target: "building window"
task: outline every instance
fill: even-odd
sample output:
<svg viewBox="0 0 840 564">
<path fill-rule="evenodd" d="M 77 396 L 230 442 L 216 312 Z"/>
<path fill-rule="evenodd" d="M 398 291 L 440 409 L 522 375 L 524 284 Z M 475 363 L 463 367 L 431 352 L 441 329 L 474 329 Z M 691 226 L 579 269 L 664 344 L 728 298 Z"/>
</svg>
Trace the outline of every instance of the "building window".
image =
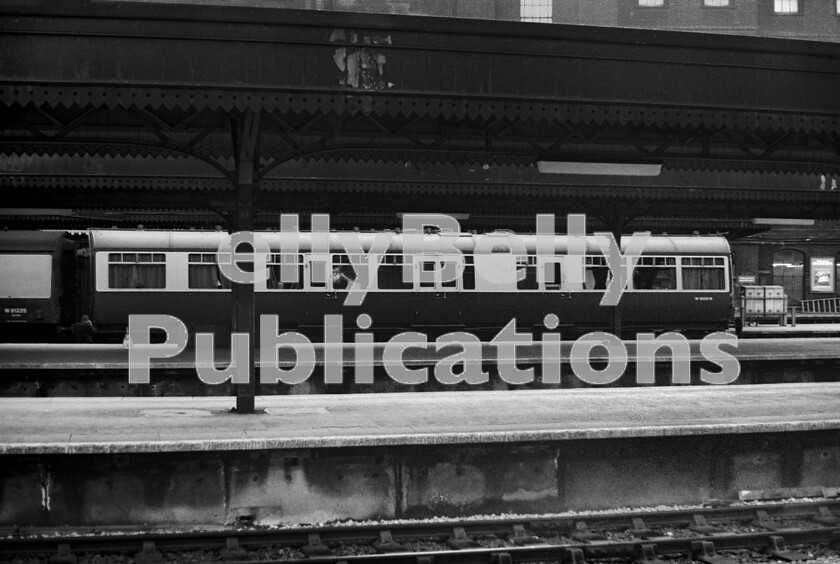
<svg viewBox="0 0 840 564">
<path fill-rule="evenodd" d="M 639 7 L 666 7 L 666 0 L 639 0 L 638 3 Z"/>
<path fill-rule="evenodd" d="M 708 7 L 728 7 L 730 4 L 729 0 L 703 0 L 703 6 Z"/>
<path fill-rule="evenodd" d="M 774 0 L 774 12 L 778 14 L 799 14 L 799 5 L 798 0 Z"/>
<path fill-rule="evenodd" d="M 521 21 L 550 23 L 553 21 L 552 14 L 552 4 L 553 0 L 520 0 L 520 15 Z"/>
</svg>

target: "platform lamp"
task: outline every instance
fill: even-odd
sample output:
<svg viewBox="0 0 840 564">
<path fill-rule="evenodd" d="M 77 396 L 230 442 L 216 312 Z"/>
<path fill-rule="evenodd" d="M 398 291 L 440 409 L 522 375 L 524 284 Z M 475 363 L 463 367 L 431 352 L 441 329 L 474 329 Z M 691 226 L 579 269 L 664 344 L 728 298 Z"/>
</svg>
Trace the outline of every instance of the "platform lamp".
<svg viewBox="0 0 840 564">
<path fill-rule="evenodd" d="M 811 226 L 815 225 L 815 219 L 780 218 L 752 218 L 752 223 L 755 225 L 782 226 Z"/>
<path fill-rule="evenodd" d="M 538 161 L 537 166 L 540 173 L 549 174 L 588 175 L 623 176 L 660 176 L 662 163 L 616 162 L 596 162 L 574 161 Z"/>
</svg>

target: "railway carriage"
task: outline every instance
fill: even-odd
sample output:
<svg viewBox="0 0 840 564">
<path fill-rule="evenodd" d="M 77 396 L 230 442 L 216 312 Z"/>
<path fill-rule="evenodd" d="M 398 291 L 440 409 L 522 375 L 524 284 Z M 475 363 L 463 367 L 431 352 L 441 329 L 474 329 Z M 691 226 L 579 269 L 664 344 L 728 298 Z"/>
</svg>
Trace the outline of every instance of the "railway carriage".
<svg viewBox="0 0 840 564">
<path fill-rule="evenodd" d="M 74 265 L 77 249 L 75 242 L 64 232 L 31 232 L 9 231 L 0 233 L 0 330 L 5 340 L 48 340 L 57 338 L 55 328 L 72 323 L 75 314 L 76 296 L 73 290 L 76 286 Z"/>
<path fill-rule="evenodd" d="M 569 237 L 555 236 L 547 253 L 534 236 L 499 232 L 481 235 L 464 234 L 452 240 L 433 234 L 422 234 L 420 246 L 408 253 L 406 235 L 395 232 L 374 233 L 330 232 L 326 244 L 314 245 L 311 233 L 263 232 L 259 234 L 268 245 L 267 279 L 255 282 L 255 314 L 278 314 L 281 330 L 298 330 L 321 341 L 325 314 L 342 314 L 346 331 L 355 332 L 357 315 L 366 312 L 373 320 L 370 328 L 379 338 L 410 329 L 434 335 L 463 329 L 489 339 L 513 318 L 519 331 L 544 332 L 546 315 L 555 313 L 564 336 L 610 328 L 610 308 L 599 305 L 612 274 L 594 236 L 585 237 L 581 284 L 575 285 L 563 259 L 569 251 Z M 90 230 L 84 238 L 73 240 L 63 233 L 7 232 L 0 234 L 0 310 L 7 341 L 11 325 L 15 335 L 32 334 L 19 330 L 25 326 L 53 327 L 70 324 L 78 314 L 88 313 L 106 340 L 122 340 L 130 314 L 169 314 L 182 320 L 191 331 L 212 331 L 223 341 L 230 333 L 231 283 L 218 266 L 215 253 L 227 236 L 222 232 Z M 723 237 L 649 237 L 620 302 L 624 332 L 677 330 L 689 334 L 725 330 L 731 317 L 729 244 Z M 360 260 L 378 264 L 361 305 L 345 305 Z M 280 275 L 282 263 L 294 264 L 295 281 L 284 281 Z M 458 277 L 450 275 L 459 261 L 463 269 Z M 369 252 L 378 237 L 380 253 Z M 349 247 L 365 255 L 346 252 Z"/>
<path fill-rule="evenodd" d="M 568 253 L 569 237 L 554 236 L 552 253 L 537 254 L 536 237 L 504 232 L 456 237 L 454 254 L 450 242 L 439 235 L 422 235 L 422 253 L 405 251 L 406 235 L 390 232 L 385 252 L 369 254 L 377 233 L 331 232 L 328 246 L 315 247 L 310 233 L 290 234 L 267 232 L 259 234 L 269 244 L 268 278 L 255 283 L 255 313 L 279 315 L 280 330 L 299 330 L 320 341 L 325 314 L 343 314 L 346 330 L 355 330 L 355 317 L 364 312 L 374 320 L 370 330 L 383 336 L 410 329 L 436 334 L 465 329 L 488 339 L 514 317 L 520 330 L 544 331 L 544 316 L 554 313 L 560 319 L 559 331 L 576 334 L 609 327 L 610 308 L 599 306 L 611 274 L 595 237 L 585 237 L 584 276 L 581 287 L 575 289 L 562 257 Z M 89 237 L 94 283 L 92 298 L 94 320 L 102 330 L 122 334 L 131 313 L 169 314 L 183 320 L 191 331 L 212 331 L 221 336 L 229 333 L 231 301 L 230 283 L 216 264 L 216 251 L 226 235 L 218 232 L 168 232 L 92 230 Z M 723 237 L 651 237 L 620 301 L 624 331 L 662 331 L 705 332 L 726 329 L 731 318 L 729 245 Z M 345 305 L 348 289 L 359 275 L 354 264 L 361 260 L 379 263 L 361 305 Z M 285 236 L 285 248 L 296 247 L 298 252 L 285 254 L 285 261 L 295 264 L 296 281 L 281 281 L 281 239 Z M 348 238 L 358 238 L 364 256 L 347 254 Z M 461 259 L 463 270 L 459 277 L 449 275 Z"/>
</svg>

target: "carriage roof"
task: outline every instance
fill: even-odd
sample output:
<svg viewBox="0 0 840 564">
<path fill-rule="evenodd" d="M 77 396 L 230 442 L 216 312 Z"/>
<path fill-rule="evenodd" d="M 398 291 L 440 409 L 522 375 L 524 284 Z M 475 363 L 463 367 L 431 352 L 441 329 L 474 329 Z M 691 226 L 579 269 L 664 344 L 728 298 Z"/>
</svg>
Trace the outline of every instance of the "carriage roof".
<svg viewBox="0 0 840 564">
<path fill-rule="evenodd" d="M 71 242 L 65 231 L 31 231 L 15 230 L 13 231 L 0 231 L 0 250 L 5 251 L 49 251 L 51 252 L 64 249 L 70 246 Z"/>
<path fill-rule="evenodd" d="M 228 233 L 213 231 L 192 231 L 90 230 L 91 251 L 125 250 L 214 252 L 227 237 Z M 478 248 L 478 253 L 505 252 L 521 253 L 522 249 L 533 255 L 537 248 L 537 236 L 530 234 L 517 234 L 505 232 L 482 234 L 463 234 L 444 237 L 438 234 L 420 234 L 423 252 L 451 252 L 452 245 L 463 253 L 473 253 Z M 730 251 L 728 241 L 721 236 L 650 236 L 644 247 L 643 254 L 663 254 L 728 255 Z M 329 233 L 329 248 L 331 253 L 345 253 L 345 243 L 356 238 L 364 252 L 369 251 L 376 237 L 385 237 L 388 241 L 388 252 L 402 252 L 407 240 L 407 234 L 392 232 L 371 232 L 337 231 Z M 310 232 L 286 233 L 265 231 L 254 233 L 265 240 L 272 252 L 279 252 L 283 243 L 289 248 L 297 241 L 299 252 L 306 253 L 312 250 L 313 236 Z M 552 239 L 554 254 L 568 253 L 570 237 L 556 234 Z M 586 254 L 600 254 L 600 248 L 597 236 L 585 236 Z M 631 236 L 623 236 L 621 247 L 625 250 Z M 347 248 L 352 251 L 356 246 L 348 244 Z"/>
</svg>

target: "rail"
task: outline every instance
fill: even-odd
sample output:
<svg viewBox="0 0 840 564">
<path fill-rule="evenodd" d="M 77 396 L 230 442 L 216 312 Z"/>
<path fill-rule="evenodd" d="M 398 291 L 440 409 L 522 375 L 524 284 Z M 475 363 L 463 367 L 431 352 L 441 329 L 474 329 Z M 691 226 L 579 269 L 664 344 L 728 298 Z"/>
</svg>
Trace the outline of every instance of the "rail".
<svg viewBox="0 0 840 564">
<path fill-rule="evenodd" d="M 816 543 L 836 543 L 840 537 L 839 500 L 826 498 L 806 502 L 757 504 L 722 507 L 614 512 L 561 516 L 364 524 L 280 529 L 239 528 L 220 531 L 196 531 L 169 533 L 107 532 L 100 527 L 95 535 L 80 531 L 16 530 L 1 536 L 0 556 L 53 553 L 53 561 L 72 562 L 78 552 L 135 553 L 136 562 L 163 562 L 163 551 L 210 550 L 226 561 L 253 562 L 254 549 L 273 547 L 265 553 L 285 556 L 284 560 L 261 560 L 265 562 L 361 562 L 452 563 L 527 562 L 562 559 L 582 563 L 584 558 L 639 557 L 654 562 L 657 555 L 687 554 L 715 558 L 715 548 L 725 550 L 755 548 L 763 549 L 771 556 L 791 560 L 808 557 L 786 548 L 785 544 Z M 750 532 L 731 533 L 732 522 L 749 524 Z M 834 497 L 834 488 L 822 488 L 822 496 Z M 349 547 L 356 556 L 343 555 Z"/>
</svg>

